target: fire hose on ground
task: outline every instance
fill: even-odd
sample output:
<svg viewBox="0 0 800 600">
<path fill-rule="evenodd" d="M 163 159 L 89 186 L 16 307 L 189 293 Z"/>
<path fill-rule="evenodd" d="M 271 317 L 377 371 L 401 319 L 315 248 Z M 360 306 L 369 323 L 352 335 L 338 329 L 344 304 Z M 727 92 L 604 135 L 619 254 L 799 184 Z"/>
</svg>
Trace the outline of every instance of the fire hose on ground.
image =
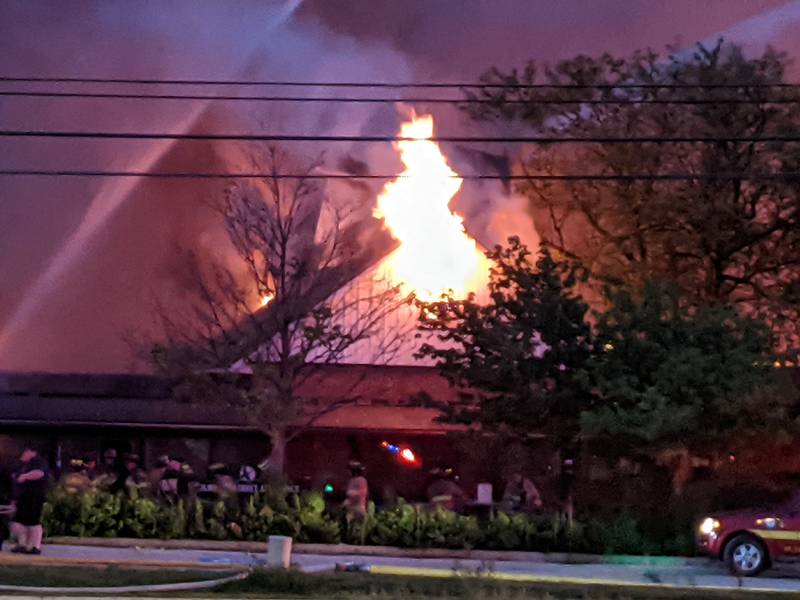
<svg viewBox="0 0 800 600">
<path fill-rule="evenodd" d="M 46 587 L 40 586 L 6 585 L 0 584 L 0 593 L 66 594 L 115 594 L 138 593 L 173 592 L 206 590 L 215 588 L 225 584 L 245 579 L 251 574 L 250 569 L 225 577 L 208 580 L 159 584 L 149 584 L 125 586 L 91 587 L 76 587 L 58 586 Z M 6 520 L 13 515 L 16 509 L 15 505 L 0 505 L 0 519 Z"/>
<path fill-rule="evenodd" d="M 246 579 L 252 572 L 252 567 L 232 575 L 220 578 L 199 581 L 107 587 L 92 586 L 88 587 L 75 587 L 57 586 L 49 587 L 0 584 L 0 593 L 64 594 L 114 594 L 176 592 L 206 590 L 212 589 L 226 584 Z M 274 568 L 288 568 L 291 554 L 291 539 L 283 536 L 270 536 L 269 543 L 269 558 L 266 565 Z M 0 516 L 13 513 L 14 506 L 0 506 Z"/>
<path fill-rule="evenodd" d="M 115 594 L 189 591 L 206 590 L 215 588 L 225 584 L 245 579 L 251 574 L 248 570 L 233 575 L 217 579 L 188 582 L 182 582 L 162 584 L 150 584 L 112 587 L 46 587 L 32 586 L 0 585 L 0 593 L 15 593 L 13 592 L 40 594 Z"/>
</svg>

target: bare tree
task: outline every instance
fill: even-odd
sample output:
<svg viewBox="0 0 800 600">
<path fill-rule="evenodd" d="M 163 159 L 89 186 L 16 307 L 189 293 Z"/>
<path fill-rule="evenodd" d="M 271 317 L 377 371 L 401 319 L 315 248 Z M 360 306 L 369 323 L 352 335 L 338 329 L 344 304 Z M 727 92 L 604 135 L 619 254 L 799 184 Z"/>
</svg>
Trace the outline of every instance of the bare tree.
<svg viewBox="0 0 800 600">
<path fill-rule="evenodd" d="M 179 312 L 160 306 L 157 312 L 166 339 L 154 347 L 150 357 L 159 372 L 178 378 L 175 395 L 197 401 L 223 402 L 242 412 L 270 438 L 271 450 L 268 463 L 271 476 L 283 475 L 287 442 L 323 415 L 358 398 L 361 378 L 349 378 L 339 398 L 320 402 L 302 391 L 312 379 L 317 382 L 320 368 L 345 361 L 357 351 L 363 360 L 365 348 L 371 363 L 388 362 L 400 341 L 400 332 L 384 326 L 386 319 L 405 302 L 396 286 L 369 278 L 358 285 L 352 281 L 391 248 L 391 240 L 376 227 L 377 236 L 367 240 L 362 219 L 355 218 L 352 204 L 326 197 L 312 173 L 322 162 L 300 164 L 278 148 L 270 147 L 255 161 L 269 176 L 254 183 L 232 185 L 213 207 L 221 217 L 236 257 L 229 265 L 188 253 L 184 281 L 190 299 Z M 281 178 L 284 173 L 300 173 L 297 179 Z"/>
</svg>

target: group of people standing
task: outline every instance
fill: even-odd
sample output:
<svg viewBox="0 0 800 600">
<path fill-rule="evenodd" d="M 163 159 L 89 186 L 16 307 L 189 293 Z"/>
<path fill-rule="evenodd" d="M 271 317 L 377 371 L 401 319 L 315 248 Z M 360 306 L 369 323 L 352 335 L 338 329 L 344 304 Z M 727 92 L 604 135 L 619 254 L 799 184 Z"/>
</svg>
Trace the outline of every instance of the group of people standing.
<svg viewBox="0 0 800 600">
<path fill-rule="evenodd" d="M 61 483 L 65 489 L 76 492 L 91 488 L 129 495 L 145 494 L 170 500 L 192 497 L 204 492 L 220 499 L 236 499 L 240 485 L 225 465 L 220 463 L 209 466 L 207 483 L 203 486 L 189 464 L 179 458 L 160 456 L 149 471 L 145 470 L 138 455 L 131 453 L 120 454 L 113 448 L 104 450 L 100 464 L 92 457 L 70 462 L 71 471 L 63 476 Z M 10 517 L 9 532 L 17 540 L 11 551 L 17 553 L 40 554 L 43 534 L 42 525 L 42 513 L 49 487 L 50 473 L 47 463 L 32 446 L 26 446 L 20 457 L 20 465 L 12 474 L 12 503 L 5 508 Z M 427 491 L 430 506 L 457 511 L 462 511 L 469 500 L 452 469 L 433 469 Z M 534 512 L 542 508 L 542 497 L 531 479 L 515 472 L 506 484 L 500 506 L 509 512 Z M 349 464 L 350 476 L 345 493 L 344 506 L 349 522 L 362 520 L 368 512 L 369 485 L 363 464 L 352 460 Z M 255 481 L 258 475 L 242 468 L 238 476 Z"/>
<path fill-rule="evenodd" d="M 431 481 L 427 488 L 427 495 L 428 501 L 432 506 L 452 511 L 461 512 L 471 499 L 459 484 L 459 478 L 452 468 L 436 468 L 431 471 Z M 544 508 L 541 494 L 531 479 L 516 471 L 506 482 L 499 506 L 504 511 L 514 513 L 521 512 L 534 513 Z"/>
<path fill-rule="evenodd" d="M 100 489 L 112 493 L 137 494 L 149 494 L 173 499 L 190 496 L 199 484 L 192 467 L 181 458 L 159 457 L 149 471 L 145 470 L 139 456 L 134 453 L 119 453 L 113 448 L 108 448 L 103 453 L 100 464 L 92 457 L 71 461 L 71 472 L 62 477 L 62 483 L 68 490 L 77 491 L 90 488 Z"/>
<path fill-rule="evenodd" d="M 92 456 L 71 460 L 58 482 L 63 489 L 74 493 L 94 489 L 130 496 L 144 495 L 170 501 L 206 495 L 218 499 L 238 498 L 240 485 L 226 465 L 219 463 L 209 466 L 207 480 L 201 481 L 189 464 L 180 457 L 159 456 L 147 471 L 139 456 L 131 452 L 121 453 L 112 447 L 103 451 L 99 461 Z M 11 550 L 15 553 L 40 554 L 43 536 L 42 515 L 48 492 L 54 479 L 46 461 L 32 445 L 26 445 L 19 458 L 19 466 L 10 473 L 9 505 L 0 503 L 0 543 L 10 536 L 15 542 Z M 239 475 L 253 481 L 258 477 L 254 469 L 243 467 Z"/>
<path fill-rule="evenodd" d="M 430 471 L 430 480 L 426 492 L 428 503 L 431 507 L 452 511 L 462 512 L 471 499 L 460 485 L 458 477 L 452 468 L 436 468 Z M 514 472 L 505 484 L 502 499 L 497 507 L 504 511 L 514 513 L 521 512 L 534 513 L 542 510 L 544 505 L 541 495 L 533 481 L 519 472 Z M 349 467 L 351 476 L 347 485 L 344 504 L 349 521 L 362 519 L 366 515 L 369 497 L 369 485 L 363 465 L 356 461 L 351 461 Z"/>
<path fill-rule="evenodd" d="M 61 484 L 69 490 L 76 491 L 90 488 L 129 495 L 144 495 L 170 501 L 200 497 L 225 499 L 239 494 L 243 488 L 252 489 L 259 479 L 259 474 L 255 467 L 244 465 L 232 468 L 222 463 L 216 463 L 208 466 L 205 479 L 197 475 L 191 465 L 180 457 L 159 456 L 149 470 L 145 469 L 138 455 L 134 453 L 119 454 L 115 449 L 109 448 L 103 454 L 99 465 L 91 458 L 72 461 L 72 472 L 62 477 Z"/>
</svg>

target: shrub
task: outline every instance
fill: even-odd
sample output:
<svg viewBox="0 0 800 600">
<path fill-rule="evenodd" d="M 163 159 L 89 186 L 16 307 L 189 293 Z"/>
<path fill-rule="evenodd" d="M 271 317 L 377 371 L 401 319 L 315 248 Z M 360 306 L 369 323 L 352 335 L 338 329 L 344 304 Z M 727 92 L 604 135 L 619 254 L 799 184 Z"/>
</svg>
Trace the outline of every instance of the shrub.
<svg viewBox="0 0 800 600">
<path fill-rule="evenodd" d="M 677 529 L 666 523 L 643 523 L 629 515 L 620 515 L 609 521 L 594 520 L 570 525 L 561 516 L 547 517 L 499 513 L 487 521 L 438 509 L 431 512 L 401 500 L 392 510 L 377 511 L 371 502 L 364 521 L 348 524 L 341 509 L 329 510 L 320 494 L 289 495 L 276 491 L 260 496 L 251 496 L 241 505 L 236 501 L 217 501 L 165 502 L 146 497 L 126 497 L 95 490 L 77 491 L 58 487 L 50 497 L 44 512 L 44 524 L 48 536 L 64 535 L 88 537 L 184 538 L 265 541 L 269 535 L 288 535 L 303 543 L 339 543 L 394 546 L 405 548 L 425 548 L 519 550 L 546 552 L 558 551 L 627 554 L 692 553 L 693 537 L 689 529 Z"/>
<path fill-rule="evenodd" d="M 49 535 L 71 535 L 81 537 L 114 537 L 120 534 L 123 526 L 122 502 L 119 497 L 106 493 L 93 490 L 71 493 L 62 489 L 57 489 L 51 497 L 44 511 L 43 517 Z"/>
<path fill-rule="evenodd" d="M 326 504 L 322 496 L 316 493 L 309 493 L 298 498 L 295 510 L 295 518 L 299 525 L 299 532 L 297 538 L 299 542 L 316 543 L 339 543 L 341 539 L 340 524 L 326 513 Z"/>
<path fill-rule="evenodd" d="M 159 537 L 159 524 L 161 516 L 162 507 L 158 505 L 155 501 L 149 498 L 135 497 L 126 502 L 121 503 L 122 525 L 122 535 L 138 538 L 154 538 Z"/>
</svg>

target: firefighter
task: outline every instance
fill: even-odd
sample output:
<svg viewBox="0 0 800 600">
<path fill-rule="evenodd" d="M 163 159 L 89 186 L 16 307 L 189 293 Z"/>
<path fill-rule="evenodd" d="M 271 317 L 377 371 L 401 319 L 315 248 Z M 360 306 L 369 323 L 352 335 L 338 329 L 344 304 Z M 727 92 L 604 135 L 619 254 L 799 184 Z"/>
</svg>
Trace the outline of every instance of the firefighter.
<svg viewBox="0 0 800 600">
<path fill-rule="evenodd" d="M 368 482 L 365 475 L 365 470 L 362 464 L 357 461 L 352 461 L 348 464 L 351 475 L 347 485 L 344 505 L 347 512 L 347 518 L 348 522 L 358 521 L 362 520 L 366 517 L 369 492 Z"/>
</svg>

